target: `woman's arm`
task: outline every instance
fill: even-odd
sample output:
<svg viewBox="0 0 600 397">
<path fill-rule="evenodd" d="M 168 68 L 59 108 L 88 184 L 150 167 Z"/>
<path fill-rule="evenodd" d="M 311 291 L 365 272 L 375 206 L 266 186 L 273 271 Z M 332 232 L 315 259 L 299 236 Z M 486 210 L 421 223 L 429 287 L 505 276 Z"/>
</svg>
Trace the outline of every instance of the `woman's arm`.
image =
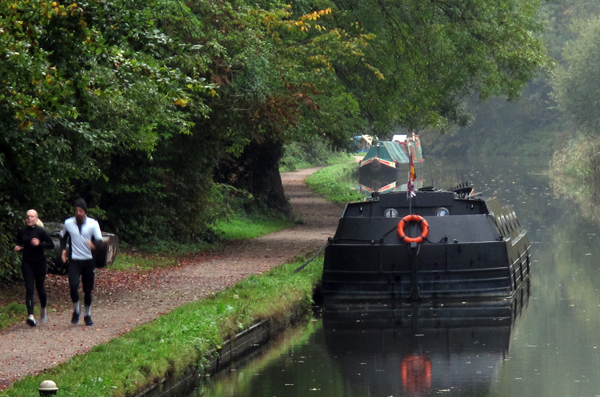
<svg viewBox="0 0 600 397">
<path fill-rule="evenodd" d="M 50 249 L 54 248 L 54 243 L 49 235 L 45 229 L 41 228 L 40 229 L 40 246 L 44 249 Z"/>
</svg>

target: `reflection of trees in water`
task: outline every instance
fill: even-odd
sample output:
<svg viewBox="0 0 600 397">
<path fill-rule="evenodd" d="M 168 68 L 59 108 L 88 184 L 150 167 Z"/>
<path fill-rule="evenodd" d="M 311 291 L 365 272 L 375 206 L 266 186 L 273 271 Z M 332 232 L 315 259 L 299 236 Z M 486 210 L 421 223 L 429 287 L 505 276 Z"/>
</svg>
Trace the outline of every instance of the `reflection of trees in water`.
<svg viewBox="0 0 600 397">
<path fill-rule="evenodd" d="M 518 349 L 510 354 L 518 358 L 518 362 L 511 363 L 503 368 L 503 378 L 501 382 L 500 395 L 519 395 L 524 394 L 515 392 L 513 378 L 538 378 L 535 396 L 595 395 L 590 391 L 599 386 L 593 368 L 598 361 L 597 334 L 600 323 L 600 269 L 597 264 L 600 252 L 597 241 L 598 225 L 589 216 L 579 212 L 578 205 L 566 200 L 555 207 L 547 219 L 545 238 L 540 241 L 533 255 L 536 265 L 532 273 L 534 305 L 528 309 L 528 321 L 524 322 L 520 330 L 521 341 Z M 574 385 L 573 380 L 583 378 L 580 384 Z M 532 389 L 536 389 L 532 384 L 533 380 L 527 383 Z"/>
<path fill-rule="evenodd" d="M 562 220 L 554 226 L 554 233 L 551 234 L 554 257 L 553 261 L 555 265 L 557 278 L 560 286 L 558 299 L 577 303 L 578 309 L 575 314 L 581 322 L 581 327 L 586 328 L 585 324 L 590 322 L 590 313 L 596 312 L 600 306 L 600 283 L 597 263 L 599 251 L 597 248 L 599 212 L 591 203 L 587 208 L 589 212 L 596 212 L 596 219 L 584 212 L 562 210 Z M 591 330 L 600 327 L 600 317 L 595 316 Z"/>
<path fill-rule="evenodd" d="M 555 195 L 564 197 L 576 204 L 579 210 L 578 212 L 587 218 L 593 220 L 596 224 L 600 225 L 600 174 L 592 178 L 584 178 L 588 181 L 575 180 L 563 174 L 553 173 L 550 176 L 550 185 Z"/>
</svg>

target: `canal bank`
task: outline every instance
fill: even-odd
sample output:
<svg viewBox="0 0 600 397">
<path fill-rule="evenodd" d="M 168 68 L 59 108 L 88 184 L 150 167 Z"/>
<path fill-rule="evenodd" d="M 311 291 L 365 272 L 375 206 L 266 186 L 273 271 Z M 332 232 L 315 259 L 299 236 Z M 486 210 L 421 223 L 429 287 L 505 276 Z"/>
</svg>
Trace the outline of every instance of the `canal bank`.
<svg viewBox="0 0 600 397">
<path fill-rule="evenodd" d="M 51 379 L 59 386 L 61 396 L 104 396 L 161 395 L 174 382 L 179 382 L 192 374 L 199 376 L 209 375 L 227 362 L 248 352 L 248 348 L 262 337 L 267 338 L 309 312 L 312 304 L 313 291 L 321 277 L 321 264 L 316 262 L 295 275 L 292 271 L 303 263 L 299 261 L 279 266 L 263 275 L 250 277 L 210 298 L 184 305 L 110 342 L 96 346 L 85 354 L 77 356 L 41 374 L 29 376 L 15 383 L 12 388 L 0 393 L 3 396 L 28 396 L 44 379 Z"/>
<path fill-rule="evenodd" d="M 274 319 L 261 321 L 238 333 L 224 342 L 217 348 L 210 351 L 202 358 L 200 363 L 191 363 L 183 373 L 175 376 L 169 375 L 161 379 L 135 395 L 135 397 L 175 397 L 189 395 L 201 384 L 205 383 L 208 377 L 233 371 L 239 366 L 243 367 L 246 362 L 255 359 L 258 355 L 263 354 L 268 345 L 277 339 L 281 334 L 292 326 L 303 325 L 312 318 L 311 304 L 307 305 L 308 300 L 302 300 L 290 308 L 288 313 Z"/>
<path fill-rule="evenodd" d="M 72 369 L 82 372 L 80 365 L 84 358 L 103 351 L 103 343 L 121 341 L 125 349 L 133 343 L 131 338 L 139 329 L 145 330 L 149 327 L 159 327 L 159 335 L 166 332 L 183 333 L 194 328 L 187 325 L 189 320 L 205 323 L 206 319 L 198 309 L 194 315 L 178 307 L 188 302 L 205 301 L 224 289 L 246 279 L 256 282 L 252 275 L 264 273 L 298 256 L 306 256 L 320 248 L 334 231 L 341 209 L 315 196 L 304 184 L 304 178 L 317 169 L 282 174 L 283 184 L 299 222 L 296 227 L 249 241 L 233 243 L 222 252 L 214 252 L 191 260 L 181 266 L 141 280 L 136 290 L 121 291 L 97 289 L 94 327 L 69 327 L 69 310 L 53 312 L 48 325 L 31 329 L 21 323 L 0 332 L 0 345 L 1 380 L 7 388 L 16 381 L 13 387 L 1 392 L 2 396 L 21 396 L 24 391 L 32 388 L 16 390 L 24 382 L 31 380 L 30 386 L 38 387 L 37 377 L 25 376 L 40 373 L 42 378 L 47 374 L 65 374 Z M 181 373 L 187 367 L 179 358 L 167 356 L 164 361 L 156 360 L 149 364 L 139 363 L 141 369 L 118 384 L 111 384 L 97 372 L 87 379 L 73 379 L 74 384 L 80 384 L 80 391 L 63 395 L 91 395 L 104 395 L 95 389 L 112 391 L 109 395 L 130 395 L 140 389 L 140 385 L 163 379 L 150 374 L 161 373 L 168 375 Z M 181 356 L 189 356 L 199 363 L 201 354 L 212 349 L 207 345 L 199 346 L 182 342 Z M 163 337 L 145 339 L 143 349 L 164 352 L 171 348 Z M 115 371 L 125 373 L 124 364 L 140 360 L 137 353 L 128 357 L 116 357 Z M 165 313 L 176 315 L 172 321 L 181 332 L 166 331 L 160 327 L 167 321 Z M 246 304 L 239 312 L 249 316 L 249 301 L 265 299 L 259 295 L 237 300 Z M 248 317 L 252 320 L 243 326 L 248 328 L 262 317 Z M 292 279 L 291 269 L 282 268 L 288 279 Z M 263 276 L 264 280 L 275 282 L 275 276 Z M 274 299 L 275 303 L 282 303 L 281 292 Z M 215 305 L 222 310 L 228 310 L 227 305 Z M 107 361 L 102 359 L 97 366 L 106 366 Z M 233 331 L 241 329 L 236 322 Z M 220 341 L 214 337 L 213 341 L 217 346 Z M 53 297 L 53 299 L 68 299 L 68 297 Z"/>
</svg>

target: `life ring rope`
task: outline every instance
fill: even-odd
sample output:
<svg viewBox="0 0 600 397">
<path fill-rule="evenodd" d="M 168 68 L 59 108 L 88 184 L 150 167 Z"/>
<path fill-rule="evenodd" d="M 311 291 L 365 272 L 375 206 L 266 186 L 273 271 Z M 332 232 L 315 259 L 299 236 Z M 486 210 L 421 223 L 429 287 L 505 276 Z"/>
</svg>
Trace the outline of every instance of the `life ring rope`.
<svg viewBox="0 0 600 397">
<path fill-rule="evenodd" d="M 424 241 L 427 237 L 429 232 L 429 224 L 422 216 L 414 214 L 409 214 L 400 220 L 397 226 L 397 230 L 399 237 L 408 243 L 420 243 Z M 405 234 L 404 229 L 408 222 L 418 222 L 420 226 L 421 230 L 420 236 L 416 237 L 410 237 Z"/>
</svg>

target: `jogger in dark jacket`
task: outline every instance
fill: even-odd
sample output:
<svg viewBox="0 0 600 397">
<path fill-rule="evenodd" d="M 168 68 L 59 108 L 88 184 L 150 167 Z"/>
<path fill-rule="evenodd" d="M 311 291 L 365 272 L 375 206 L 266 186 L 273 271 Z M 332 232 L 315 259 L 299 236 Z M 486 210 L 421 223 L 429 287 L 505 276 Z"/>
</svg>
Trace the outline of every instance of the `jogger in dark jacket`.
<svg viewBox="0 0 600 397">
<path fill-rule="evenodd" d="M 47 272 L 47 267 L 46 258 L 44 254 L 44 249 L 52 249 L 54 245 L 50 237 L 39 221 L 37 212 L 32 209 L 26 212 L 27 218 L 27 226 L 19 231 L 17 237 L 17 244 L 14 248 L 14 251 L 23 253 L 21 267 L 26 289 L 26 304 L 28 315 L 26 322 L 31 326 L 37 325 L 34 315 L 34 286 L 37 290 L 41 306 L 40 319 L 41 323 L 47 323 L 47 296 L 45 288 L 45 280 Z"/>
</svg>

